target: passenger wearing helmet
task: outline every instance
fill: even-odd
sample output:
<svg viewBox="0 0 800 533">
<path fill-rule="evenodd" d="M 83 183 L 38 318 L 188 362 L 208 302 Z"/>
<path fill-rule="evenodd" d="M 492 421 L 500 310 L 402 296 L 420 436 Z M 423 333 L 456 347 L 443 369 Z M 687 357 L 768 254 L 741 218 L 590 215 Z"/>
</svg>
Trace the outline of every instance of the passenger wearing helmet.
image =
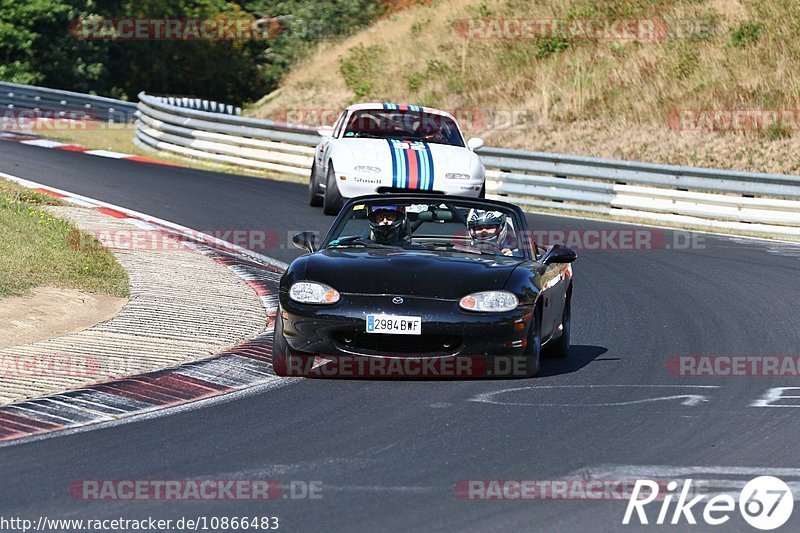
<svg viewBox="0 0 800 533">
<path fill-rule="evenodd" d="M 367 217 L 370 225 L 370 239 L 379 244 L 388 245 L 396 245 L 407 244 L 411 242 L 407 229 L 407 216 L 404 206 L 384 205 L 370 205 L 368 208 L 368 213 Z"/>
<path fill-rule="evenodd" d="M 509 241 L 509 223 L 507 215 L 498 211 L 490 211 L 475 209 L 471 209 L 468 214 L 467 219 L 467 225 L 473 245 L 481 247 L 486 246 L 494 247 L 501 251 L 504 255 L 514 255 L 515 251 Z"/>
</svg>

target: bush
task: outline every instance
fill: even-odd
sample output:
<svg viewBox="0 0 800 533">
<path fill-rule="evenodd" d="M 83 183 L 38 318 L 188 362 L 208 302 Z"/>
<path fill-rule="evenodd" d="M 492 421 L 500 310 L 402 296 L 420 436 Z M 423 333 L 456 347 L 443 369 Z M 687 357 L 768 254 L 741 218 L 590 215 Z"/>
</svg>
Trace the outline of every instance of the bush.
<svg viewBox="0 0 800 533">
<path fill-rule="evenodd" d="M 560 52 L 569 48 L 570 42 L 563 38 L 549 37 L 536 40 L 536 51 L 535 56 L 540 59 L 546 58 L 556 53 Z"/>
<path fill-rule="evenodd" d="M 346 85 L 355 95 L 356 99 L 363 99 L 371 92 L 374 78 L 377 74 L 380 59 L 384 51 L 380 46 L 374 46 L 366 47 L 359 45 L 348 51 L 348 55 L 340 60 L 340 72 L 344 79 Z"/>
<path fill-rule="evenodd" d="M 791 137 L 791 133 L 788 128 L 784 125 L 778 122 L 772 122 L 766 130 L 766 136 L 768 140 L 778 140 Z"/>
<path fill-rule="evenodd" d="M 763 30 L 763 24 L 753 21 L 748 21 L 740 24 L 736 29 L 732 30 L 729 42 L 734 47 L 744 48 L 750 44 L 757 42 Z"/>
</svg>

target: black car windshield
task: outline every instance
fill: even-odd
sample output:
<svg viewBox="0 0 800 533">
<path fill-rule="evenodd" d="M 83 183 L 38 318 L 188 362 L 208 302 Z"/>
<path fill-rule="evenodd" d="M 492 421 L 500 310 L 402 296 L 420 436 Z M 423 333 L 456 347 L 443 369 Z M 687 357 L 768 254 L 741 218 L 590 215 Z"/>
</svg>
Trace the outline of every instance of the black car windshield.
<svg viewBox="0 0 800 533">
<path fill-rule="evenodd" d="M 478 255 L 524 257 L 524 248 L 519 230 L 521 225 L 514 210 L 493 204 L 452 201 L 419 203 L 413 200 L 396 201 L 388 197 L 354 204 L 345 211 L 323 246 L 327 248 L 398 248 L 412 250 L 440 251 Z"/>
<path fill-rule="evenodd" d="M 464 147 L 463 138 L 454 120 L 446 116 L 417 110 L 381 109 L 354 110 L 348 121 L 344 134 L 345 138 L 359 137 L 392 139 L 403 139 Z"/>
</svg>

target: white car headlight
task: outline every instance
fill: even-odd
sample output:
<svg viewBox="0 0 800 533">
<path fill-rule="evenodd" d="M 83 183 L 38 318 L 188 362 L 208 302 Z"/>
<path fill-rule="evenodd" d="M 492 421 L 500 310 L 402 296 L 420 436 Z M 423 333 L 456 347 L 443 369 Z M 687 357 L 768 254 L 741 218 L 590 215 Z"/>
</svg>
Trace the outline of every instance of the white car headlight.
<svg viewBox="0 0 800 533">
<path fill-rule="evenodd" d="M 459 303 L 461 308 L 469 311 L 486 312 L 504 312 L 514 310 L 518 305 L 518 299 L 513 293 L 506 291 L 484 291 L 470 294 L 462 298 Z"/>
<path fill-rule="evenodd" d="M 471 179 L 471 175 L 462 173 L 448 173 L 444 176 L 449 179 Z"/>
<path fill-rule="evenodd" d="M 308 281 L 295 282 L 290 288 L 289 293 L 290 298 L 296 302 L 308 304 L 333 304 L 339 301 L 340 297 L 339 292 L 327 285 L 320 283 Z"/>
<path fill-rule="evenodd" d="M 357 166 L 353 168 L 357 172 L 366 172 L 379 173 L 381 172 L 381 168 L 373 166 Z"/>
</svg>

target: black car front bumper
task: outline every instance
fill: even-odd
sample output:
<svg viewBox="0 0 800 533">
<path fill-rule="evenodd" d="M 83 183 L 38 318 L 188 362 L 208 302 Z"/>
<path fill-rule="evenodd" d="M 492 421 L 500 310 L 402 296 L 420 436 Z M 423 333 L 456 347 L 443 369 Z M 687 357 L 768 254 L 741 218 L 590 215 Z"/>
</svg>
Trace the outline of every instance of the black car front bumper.
<svg viewBox="0 0 800 533">
<path fill-rule="evenodd" d="M 342 294 L 339 303 L 332 305 L 312 305 L 295 303 L 285 293 L 281 295 L 280 309 L 283 325 L 283 334 L 287 344 L 293 351 L 323 356 L 416 357 L 519 355 L 524 353 L 533 320 L 532 306 L 521 306 L 511 311 L 500 313 L 480 313 L 463 311 L 456 300 L 441 300 L 402 295 L 368 295 Z M 366 318 L 368 314 L 379 314 L 421 317 L 422 329 L 420 335 L 403 335 L 366 332 Z M 403 304 L 394 304 L 392 300 L 397 296 L 402 296 Z"/>
</svg>

